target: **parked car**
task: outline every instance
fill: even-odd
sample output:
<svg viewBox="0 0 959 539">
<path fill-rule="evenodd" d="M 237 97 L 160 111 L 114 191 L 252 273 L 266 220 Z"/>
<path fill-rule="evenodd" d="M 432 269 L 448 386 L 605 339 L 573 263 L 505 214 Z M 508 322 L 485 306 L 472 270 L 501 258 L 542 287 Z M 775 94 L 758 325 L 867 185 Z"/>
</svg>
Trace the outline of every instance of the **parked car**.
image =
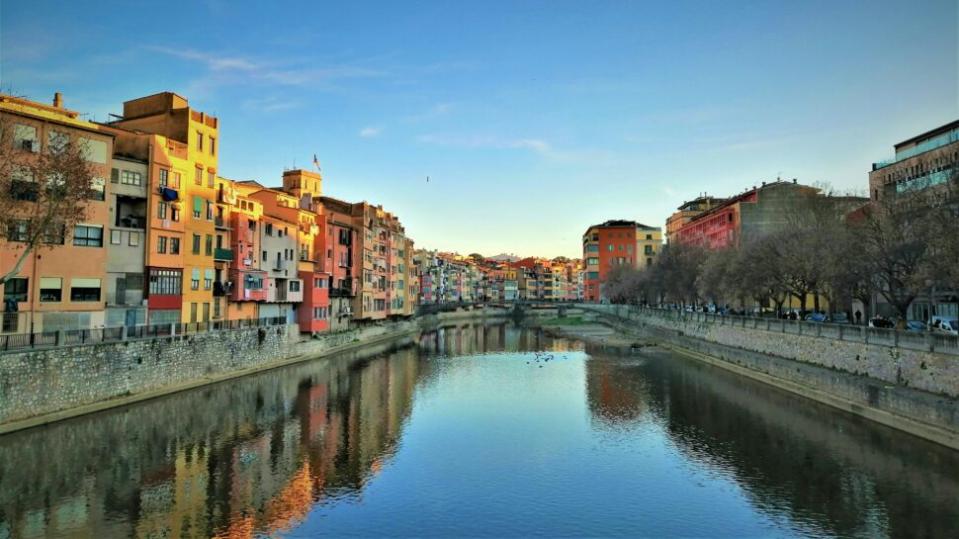
<svg viewBox="0 0 959 539">
<path fill-rule="evenodd" d="M 878 316 L 869 320 L 869 327 L 880 328 L 891 328 L 895 327 L 895 323 L 891 320 L 882 317 Z"/>
<path fill-rule="evenodd" d="M 932 331 L 953 335 L 959 335 L 959 319 L 941 316 L 933 316 L 930 325 Z"/>
<path fill-rule="evenodd" d="M 830 322 L 838 324 L 847 324 L 851 323 L 848 314 L 845 312 L 837 312 L 830 315 Z"/>
<path fill-rule="evenodd" d="M 921 321 L 917 320 L 908 320 L 906 324 L 906 331 L 919 333 L 927 331 L 927 324 Z"/>
<path fill-rule="evenodd" d="M 814 312 L 806 315 L 805 320 L 809 322 L 815 322 L 819 323 L 828 322 L 829 318 L 827 314 L 818 312 Z"/>
</svg>

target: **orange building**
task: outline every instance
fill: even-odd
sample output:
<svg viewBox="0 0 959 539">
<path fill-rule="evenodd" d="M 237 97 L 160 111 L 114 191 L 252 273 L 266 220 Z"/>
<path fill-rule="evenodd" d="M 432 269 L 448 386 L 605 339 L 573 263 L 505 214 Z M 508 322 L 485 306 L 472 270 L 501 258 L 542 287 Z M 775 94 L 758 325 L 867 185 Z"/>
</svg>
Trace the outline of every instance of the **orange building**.
<svg viewBox="0 0 959 539">
<path fill-rule="evenodd" d="M 585 266 L 584 289 L 584 300 L 594 302 L 603 300 L 602 285 L 612 268 L 619 266 L 627 266 L 638 269 L 651 266 L 661 250 L 662 242 L 661 229 L 626 220 L 610 220 L 598 225 L 591 226 L 583 236 L 583 257 Z"/>
<path fill-rule="evenodd" d="M 58 92 L 52 106 L 28 100 L 0 94 L 0 118 L 5 126 L 11 126 L 16 151 L 22 152 L 25 160 L 41 152 L 55 151 L 58 145 L 68 141 L 82 144 L 96 176 L 95 187 L 98 191 L 96 198 L 88 201 L 86 218 L 72 230 L 49 235 L 46 242 L 31 252 L 15 278 L 4 284 L 4 312 L 2 328 L 3 333 L 16 333 L 84 329 L 105 326 L 104 310 L 107 255 L 104 243 L 104 231 L 109 219 L 108 197 L 111 193 L 107 179 L 111 173 L 114 135 L 98 125 L 79 118 L 79 113 L 64 108 Z M 0 271 L 5 273 L 13 269 L 22 252 L 22 241 L 26 234 L 25 223 L 14 214 L 2 216 L 6 223 L 6 234 L 0 241 Z M 20 170 L 12 181 L 29 184 L 41 181 L 24 170 Z"/>
<path fill-rule="evenodd" d="M 122 118 L 109 124 L 131 132 L 138 138 L 144 134 L 151 135 L 146 142 L 150 150 L 150 173 L 153 180 L 148 210 L 149 231 L 146 252 L 148 283 L 147 296 L 151 323 L 179 322 L 207 322 L 213 319 L 213 284 L 215 277 L 214 250 L 216 232 L 215 223 L 216 179 L 219 135 L 217 118 L 191 108 L 186 99 L 172 92 L 164 92 L 124 102 Z"/>
</svg>

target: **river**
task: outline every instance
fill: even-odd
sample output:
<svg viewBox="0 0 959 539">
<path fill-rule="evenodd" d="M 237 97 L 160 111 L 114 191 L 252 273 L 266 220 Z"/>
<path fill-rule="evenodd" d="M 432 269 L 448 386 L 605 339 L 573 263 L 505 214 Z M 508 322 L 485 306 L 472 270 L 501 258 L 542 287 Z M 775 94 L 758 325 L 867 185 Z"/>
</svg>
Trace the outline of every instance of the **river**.
<svg viewBox="0 0 959 539">
<path fill-rule="evenodd" d="M 959 454 L 696 361 L 651 348 L 635 354 L 604 353 L 512 325 L 466 325 L 424 334 L 416 344 L 365 358 L 350 354 L 309 362 L 0 437 L 0 538 L 66 537 L 441 536 L 912 536 L 949 537 L 959 530 Z"/>
</svg>

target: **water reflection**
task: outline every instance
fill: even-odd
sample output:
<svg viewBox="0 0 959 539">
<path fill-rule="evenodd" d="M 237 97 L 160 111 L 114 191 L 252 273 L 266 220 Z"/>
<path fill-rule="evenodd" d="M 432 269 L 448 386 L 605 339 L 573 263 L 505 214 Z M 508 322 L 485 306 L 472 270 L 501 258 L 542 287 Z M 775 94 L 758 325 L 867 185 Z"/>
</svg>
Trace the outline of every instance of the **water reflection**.
<svg viewBox="0 0 959 539">
<path fill-rule="evenodd" d="M 584 349 L 581 344 L 506 325 L 461 325 L 422 335 L 413 346 L 385 351 L 367 359 L 352 354 L 278 370 L 0 438 L 0 537 L 251 537 L 255 535 L 361 532 L 366 531 L 448 535 L 463 530 L 485 535 L 513 533 L 673 534 L 716 531 L 714 523 L 727 523 L 726 532 L 820 535 L 953 535 L 959 524 L 959 458 L 955 453 L 838 413 L 701 364 L 655 352 L 617 357 Z M 520 351 L 554 351 L 549 367 Z M 671 503 L 671 495 L 689 505 L 686 512 Z"/>
</svg>

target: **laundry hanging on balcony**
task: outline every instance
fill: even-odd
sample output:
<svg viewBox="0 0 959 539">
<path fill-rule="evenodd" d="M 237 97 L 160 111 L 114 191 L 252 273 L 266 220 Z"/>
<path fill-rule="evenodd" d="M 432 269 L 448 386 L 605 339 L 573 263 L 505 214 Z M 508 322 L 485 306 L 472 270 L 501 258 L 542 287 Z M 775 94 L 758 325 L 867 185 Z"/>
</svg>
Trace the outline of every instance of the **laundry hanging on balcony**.
<svg viewBox="0 0 959 539">
<path fill-rule="evenodd" d="M 177 190 L 168 187 L 162 186 L 160 188 L 160 194 L 164 201 L 173 201 L 178 200 L 178 194 Z"/>
</svg>

